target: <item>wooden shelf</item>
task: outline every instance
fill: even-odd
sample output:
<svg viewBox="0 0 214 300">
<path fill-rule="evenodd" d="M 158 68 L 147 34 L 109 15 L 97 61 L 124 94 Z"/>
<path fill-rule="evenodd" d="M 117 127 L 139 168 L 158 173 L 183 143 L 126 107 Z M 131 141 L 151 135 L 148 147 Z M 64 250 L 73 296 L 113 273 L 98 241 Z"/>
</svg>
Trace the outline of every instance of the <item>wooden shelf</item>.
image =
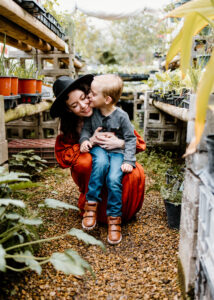
<svg viewBox="0 0 214 300">
<path fill-rule="evenodd" d="M 17 43 L 21 41 L 22 42 L 27 45 L 29 45 L 42 50 L 40 46 L 42 44 L 43 50 L 48 51 L 48 44 L 56 48 L 61 51 L 66 51 L 66 43 L 53 32 L 49 29 L 47 27 L 12 0 L 0 0 L 0 15 L 5 17 L 2 18 L 4 19 L 0 19 L 0 32 L 4 34 L 5 33 L 14 39 L 17 37 Z M 20 37 L 20 27 L 22 32 L 23 36 Z M 13 29 L 11 34 L 10 31 L 12 25 Z M 9 28 L 5 28 L 5 24 L 9 26 Z M 27 34 L 29 38 L 26 38 L 26 34 Z"/>
</svg>

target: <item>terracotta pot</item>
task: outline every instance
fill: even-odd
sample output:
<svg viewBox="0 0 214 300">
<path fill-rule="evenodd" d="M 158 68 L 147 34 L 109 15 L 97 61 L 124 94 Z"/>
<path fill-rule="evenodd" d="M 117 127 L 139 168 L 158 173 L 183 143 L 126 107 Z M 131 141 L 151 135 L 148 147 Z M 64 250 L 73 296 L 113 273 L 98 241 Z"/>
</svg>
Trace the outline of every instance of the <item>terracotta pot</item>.
<svg viewBox="0 0 214 300">
<path fill-rule="evenodd" d="M 3 76 L 1 77 L 0 78 L 0 95 L 6 96 L 10 96 L 11 94 L 11 77 Z"/>
<path fill-rule="evenodd" d="M 18 77 L 11 77 L 11 95 L 17 95 L 18 93 Z"/>
<path fill-rule="evenodd" d="M 37 80 L 36 83 L 36 93 L 37 93 L 41 94 L 42 92 L 42 80 Z"/>
<path fill-rule="evenodd" d="M 25 79 L 19 78 L 18 89 L 18 93 L 21 94 L 36 94 L 36 79 Z"/>
</svg>

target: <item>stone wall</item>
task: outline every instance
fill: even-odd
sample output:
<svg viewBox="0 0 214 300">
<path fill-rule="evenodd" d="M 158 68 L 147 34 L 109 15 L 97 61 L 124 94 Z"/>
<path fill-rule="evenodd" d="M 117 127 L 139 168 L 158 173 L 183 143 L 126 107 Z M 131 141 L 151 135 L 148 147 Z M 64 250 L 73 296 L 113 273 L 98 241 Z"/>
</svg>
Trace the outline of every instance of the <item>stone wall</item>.
<svg viewBox="0 0 214 300">
<path fill-rule="evenodd" d="M 4 100 L 3 96 L 0 96 L 0 165 L 3 165 L 7 160 L 8 162 L 8 147 L 6 139 L 5 130 L 5 125 L 4 118 L 5 120 L 4 113 L 5 113 L 4 108 Z"/>
<path fill-rule="evenodd" d="M 201 238 L 198 228 L 200 211 L 199 210 L 199 201 L 201 193 L 201 188 L 202 186 L 207 189 L 201 180 L 201 173 L 207 165 L 208 159 L 205 137 L 209 134 L 214 134 L 214 122 L 213 113 L 208 110 L 207 115 L 205 129 L 200 144 L 197 149 L 197 152 L 186 159 L 186 170 L 183 195 L 181 217 L 179 252 L 179 259 L 184 276 L 183 280 L 184 284 L 185 294 L 188 295 L 192 294 L 192 291 L 195 290 L 195 299 L 205 299 L 201 293 L 203 289 L 197 285 L 202 282 L 199 280 L 200 272 L 202 272 L 200 260 L 202 255 L 199 250 L 199 246 Z M 188 122 L 187 131 L 187 142 L 190 142 L 194 135 L 194 126 L 195 104 L 195 96 L 191 96 L 190 111 L 192 115 L 190 117 L 191 121 Z M 214 102 L 214 95 L 211 95 L 210 102 Z M 205 286 L 205 279 L 203 283 Z"/>
<path fill-rule="evenodd" d="M 147 145 L 148 146 L 156 147 L 154 146 L 164 147 L 170 149 L 175 149 L 181 151 L 185 148 L 186 142 L 186 123 L 158 109 L 149 103 L 151 92 L 145 92 L 144 103 L 144 138 Z"/>
</svg>

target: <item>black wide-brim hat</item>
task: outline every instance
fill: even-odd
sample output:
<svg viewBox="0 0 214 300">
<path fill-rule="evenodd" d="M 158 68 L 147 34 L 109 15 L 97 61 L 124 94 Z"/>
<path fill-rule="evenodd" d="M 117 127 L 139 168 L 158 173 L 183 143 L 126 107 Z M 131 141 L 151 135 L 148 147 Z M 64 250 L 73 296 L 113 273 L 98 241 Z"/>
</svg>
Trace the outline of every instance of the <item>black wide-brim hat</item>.
<svg viewBox="0 0 214 300">
<path fill-rule="evenodd" d="M 53 91 L 56 98 L 54 102 L 51 107 L 50 112 L 51 117 L 54 118 L 61 116 L 63 111 L 65 110 L 65 101 L 67 98 L 68 93 L 73 90 L 78 89 L 78 86 L 83 83 L 90 86 L 92 81 L 93 81 L 94 76 L 91 74 L 87 74 L 76 79 L 72 79 L 71 77 L 66 76 L 62 76 L 60 77 L 54 82 L 53 87 Z"/>
</svg>

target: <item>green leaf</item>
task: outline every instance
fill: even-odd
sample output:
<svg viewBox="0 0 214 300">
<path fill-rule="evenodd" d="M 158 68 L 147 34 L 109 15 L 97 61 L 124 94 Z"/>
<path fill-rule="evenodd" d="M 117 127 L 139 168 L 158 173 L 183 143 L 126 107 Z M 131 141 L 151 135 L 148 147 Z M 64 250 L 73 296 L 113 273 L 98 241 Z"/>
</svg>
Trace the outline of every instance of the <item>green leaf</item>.
<svg viewBox="0 0 214 300">
<path fill-rule="evenodd" d="M 29 219 L 21 218 L 19 221 L 20 223 L 28 225 L 41 225 L 43 223 L 42 219 Z"/>
<path fill-rule="evenodd" d="M 69 204 L 58 200 L 52 199 L 47 198 L 46 200 L 45 198 L 45 205 L 50 208 L 54 208 L 56 209 L 61 208 L 70 209 L 79 210 L 76 206 L 72 205 Z"/>
<path fill-rule="evenodd" d="M 100 241 L 96 239 L 92 236 L 86 233 L 81 230 L 74 228 L 73 228 L 67 233 L 70 235 L 75 236 L 80 240 L 84 241 L 87 244 L 97 245 L 101 247 L 104 251 L 105 249 L 105 248 L 104 244 Z"/>
<path fill-rule="evenodd" d="M 1 219 L 4 214 L 6 210 L 6 208 L 4 207 L 0 207 L 0 217 Z"/>
<path fill-rule="evenodd" d="M 41 186 L 41 183 L 40 183 L 29 181 L 25 182 L 23 182 L 12 184 L 9 185 L 9 186 L 13 191 L 26 189 L 29 188 Z"/>
<path fill-rule="evenodd" d="M 90 266 L 86 261 L 81 258 L 77 252 L 70 249 L 69 249 L 62 253 L 58 253 L 60 252 L 53 253 L 50 259 L 50 261 L 56 269 L 56 270 L 64 272 L 67 276 L 69 274 L 78 275 L 84 275 L 85 271 L 85 269 L 91 270 Z"/>
<path fill-rule="evenodd" d="M 5 251 L 1 244 L 0 245 L 0 271 L 1 271 L 5 272 L 6 268 L 5 265 L 6 267 L 6 263 L 5 256 L 6 252 Z"/>
<path fill-rule="evenodd" d="M 28 161 L 27 164 L 32 167 L 35 167 L 36 165 L 36 163 Z"/>
<path fill-rule="evenodd" d="M 0 175 L 7 173 L 8 173 L 8 172 L 7 168 L 0 166 Z"/>
<path fill-rule="evenodd" d="M 35 153 L 35 150 L 29 149 L 31 150 L 25 150 L 18 153 L 20 154 L 31 154 Z"/>
<path fill-rule="evenodd" d="M 51 191 L 52 194 L 58 195 L 58 192 L 56 191 Z"/>
<path fill-rule="evenodd" d="M 13 220 L 17 220 L 21 218 L 22 216 L 18 214 L 14 213 L 9 213 L 11 214 L 5 214 L 5 217 L 8 219 Z"/>
<path fill-rule="evenodd" d="M 28 174 L 11 172 L 2 176 L 0 176 L 0 184 L 5 183 L 15 182 L 20 181 L 29 181 L 29 179 L 28 178 L 18 177 L 21 176 L 29 176 Z"/>
<path fill-rule="evenodd" d="M 19 234 L 17 232 L 13 234 L 15 235 L 13 236 L 18 236 L 19 240 L 20 243 L 24 243 L 24 239 L 23 235 Z"/>
<path fill-rule="evenodd" d="M 8 199 L 0 198 L 0 206 L 4 205 L 6 206 L 10 205 L 10 204 L 18 207 L 25 208 L 25 204 L 22 200 Z"/>
<path fill-rule="evenodd" d="M 14 260 L 21 263 L 25 263 L 26 265 L 30 267 L 30 269 L 36 271 L 40 276 L 42 269 L 40 265 L 34 258 L 32 254 L 29 250 L 27 250 L 23 253 L 24 252 L 17 253 L 14 255 L 20 255 L 20 257 L 14 257 Z"/>
<path fill-rule="evenodd" d="M 32 158 L 37 160 L 40 161 L 42 160 L 40 156 L 36 155 L 33 155 Z"/>
</svg>

